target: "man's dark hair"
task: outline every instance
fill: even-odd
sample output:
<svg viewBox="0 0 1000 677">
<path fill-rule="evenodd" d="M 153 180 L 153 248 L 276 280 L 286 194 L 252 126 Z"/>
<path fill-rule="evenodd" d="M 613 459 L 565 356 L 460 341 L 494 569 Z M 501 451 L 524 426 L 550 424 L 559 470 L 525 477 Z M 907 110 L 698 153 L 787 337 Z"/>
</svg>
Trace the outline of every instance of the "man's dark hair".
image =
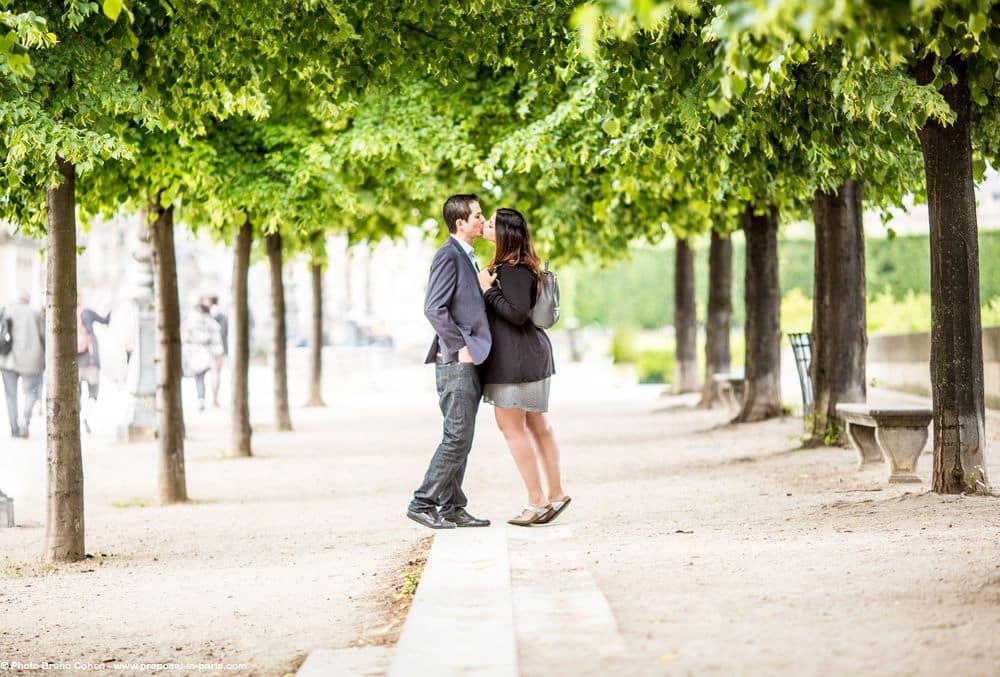
<svg viewBox="0 0 1000 677">
<path fill-rule="evenodd" d="M 449 231 L 452 235 L 457 232 L 457 222 L 459 219 L 468 220 L 471 212 L 471 204 L 478 201 L 478 196 L 474 194 L 460 194 L 449 197 L 445 203 L 443 209 L 443 217 Z"/>
</svg>

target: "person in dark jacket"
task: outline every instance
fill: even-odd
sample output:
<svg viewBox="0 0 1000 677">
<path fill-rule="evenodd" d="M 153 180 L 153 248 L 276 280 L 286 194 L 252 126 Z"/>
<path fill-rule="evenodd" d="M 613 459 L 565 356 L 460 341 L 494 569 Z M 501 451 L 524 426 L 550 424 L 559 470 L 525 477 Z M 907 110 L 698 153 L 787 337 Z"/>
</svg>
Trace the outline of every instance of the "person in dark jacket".
<svg viewBox="0 0 1000 677">
<path fill-rule="evenodd" d="M 83 305 L 82 301 L 78 299 L 77 310 L 77 349 L 81 410 L 81 422 L 85 431 L 91 433 L 90 421 L 93 417 L 99 394 L 101 364 L 98 341 L 94 328 L 95 323 L 108 325 L 110 321 L 110 313 L 102 316 L 94 310 Z M 87 384 L 87 398 L 83 396 L 83 385 Z"/>
<path fill-rule="evenodd" d="M 547 421 L 550 381 L 554 368 L 551 343 L 544 331 L 533 324 L 529 315 L 540 290 L 542 265 L 534 250 L 525 218 L 516 210 L 501 207 L 485 226 L 484 237 L 497 245 L 490 266 L 479 273 L 492 340 L 492 348 L 480 371 L 484 401 L 493 405 L 498 426 L 506 440 L 527 491 L 528 502 L 522 512 L 507 522 L 520 526 L 547 523 L 563 512 L 571 501 L 562 486 L 558 448 L 553 431 Z M 539 463 L 547 485 L 543 491 Z"/>
<path fill-rule="evenodd" d="M 219 394 L 221 383 L 221 376 L 228 354 L 228 344 L 229 318 L 222 310 L 219 304 L 219 297 L 215 295 L 202 297 L 201 304 L 209 308 L 209 313 L 219 326 L 222 345 L 222 353 L 214 357 L 211 369 L 211 385 L 212 407 L 220 408 Z"/>
</svg>

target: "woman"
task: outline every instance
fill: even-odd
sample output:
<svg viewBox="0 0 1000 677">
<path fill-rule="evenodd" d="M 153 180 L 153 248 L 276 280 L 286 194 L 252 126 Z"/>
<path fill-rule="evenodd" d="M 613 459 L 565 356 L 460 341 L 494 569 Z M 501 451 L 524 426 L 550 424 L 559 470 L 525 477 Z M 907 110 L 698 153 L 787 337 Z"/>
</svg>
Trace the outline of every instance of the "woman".
<svg viewBox="0 0 1000 677">
<path fill-rule="evenodd" d="M 497 424 L 507 442 L 528 494 L 528 503 L 520 514 L 507 522 L 520 526 L 549 523 L 565 510 L 571 500 L 562 489 L 558 449 L 553 432 L 545 417 L 548 406 L 550 377 L 554 372 L 551 344 L 546 334 L 532 323 L 529 316 L 540 289 L 542 267 L 534 250 L 524 217 L 514 209 L 500 208 L 484 227 L 484 237 L 496 245 L 495 254 L 488 268 L 479 273 L 479 282 L 483 291 L 492 338 L 492 348 L 481 368 L 484 401 L 494 405 Z M 546 491 L 542 487 L 539 462 L 545 475 Z"/>
<path fill-rule="evenodd" d="M 187 369 L 195 379 L 199 411 L 204 411 L 205 407 L 206 386 L 205 382 L 206 376 L 217 357 L 223 354 L 223 345 L 219 323 L 210 314 L 210 308 L 200 301 L 182 324 L 182 334 L 183 348 Z"/>
<path fill-rule="evenodd" d="M 93 416 L 99 394 L 101 364 L 98 340 L 94 328 L 94 322 L 109 325 L 111 313 L 102 316 L 92 309 L 85 307 L 78 298 L 77 313 L 77 342 L 78 370 L 80 382 L 81 418 L 84 429 L 87 433 L 91 434 L 91 427 L 89 421 Z M 86 382 L 87 388 L 87 398 L 83 398 L 83 386 Z"/>
</svg>

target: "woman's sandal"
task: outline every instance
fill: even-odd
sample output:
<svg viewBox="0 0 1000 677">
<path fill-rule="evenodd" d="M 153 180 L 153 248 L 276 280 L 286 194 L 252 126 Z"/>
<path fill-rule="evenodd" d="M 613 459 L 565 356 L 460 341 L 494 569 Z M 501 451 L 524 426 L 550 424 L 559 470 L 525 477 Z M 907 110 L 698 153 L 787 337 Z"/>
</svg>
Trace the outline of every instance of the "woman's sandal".
<svg viewBox="0 0 1000 677">
<path fill-rule="evenodd" d="M 551 514 L 546 517 L 538 519 L 535 523 L 538 524 L 546 524 L 555 520 L 568 506 L 572 500 L 570 496 L 566 496 L 560 501 L 553 501 L 551 504 L 552 510 Z"/>
<path fill-rule="evenodd" d="M 526 505 L 520 514 L 509 520 L 508 524 L 519 526 L 531 526 L 532 524 L 541 523 L 544 518 L 550 519 L 554 509 L 552 505 L 547 505 L 543 507 L 538 507 Z M 524 518 L 524 513 L 531 513 L 530 517 Z"/>
</svg>

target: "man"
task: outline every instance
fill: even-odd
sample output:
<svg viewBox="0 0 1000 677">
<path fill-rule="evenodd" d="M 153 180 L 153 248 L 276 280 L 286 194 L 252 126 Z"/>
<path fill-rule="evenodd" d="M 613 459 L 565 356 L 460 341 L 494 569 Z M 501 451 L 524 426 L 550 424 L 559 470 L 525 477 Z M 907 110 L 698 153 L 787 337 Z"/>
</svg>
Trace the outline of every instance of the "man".
<svg viewBox="0 0 1000 677">
<path fill-rule="evenodd" d="M 443 207 L 443 217 L 451 235 L 432 260 L 425 302 L 425 314 L 436 333 L 425 362 L 435 363 L 437 391 L 444 420 L 442 439 L 431 461 L 421 486 L 416 490 L 406 515 L 421 525 L 434 529 L 489 526 L 489 520 L 474 517 L 466 511 L 467 499 L 461 488 L 474 433 L 475 419 L 481 396 L 481 386 L 476 366 L 486 361 L 491 345 L 491 337 L 483 299 L 477 278 L 478 270 L 472 247 L 474 239 L 482 236 L 485 220 L 476 194 L 450 196 Z"/>
<path fill-rule="evenodd" d="M 16 302 L 5 309 L 5 315 L 10 319 L 12 342 L 11 350 L 0 358 L 0 371 L 5 389 L 8 417 L 12 437 L 27 438 L 32 412 L 39 398 L 44 367 L 44 342 L 45 328 L 43 315 L 29 307 L 29 295 L 22 291 Z M 18 420 L 18 384 L 20 380 L 24 397 L 22 416 Z"/>
</svg>

